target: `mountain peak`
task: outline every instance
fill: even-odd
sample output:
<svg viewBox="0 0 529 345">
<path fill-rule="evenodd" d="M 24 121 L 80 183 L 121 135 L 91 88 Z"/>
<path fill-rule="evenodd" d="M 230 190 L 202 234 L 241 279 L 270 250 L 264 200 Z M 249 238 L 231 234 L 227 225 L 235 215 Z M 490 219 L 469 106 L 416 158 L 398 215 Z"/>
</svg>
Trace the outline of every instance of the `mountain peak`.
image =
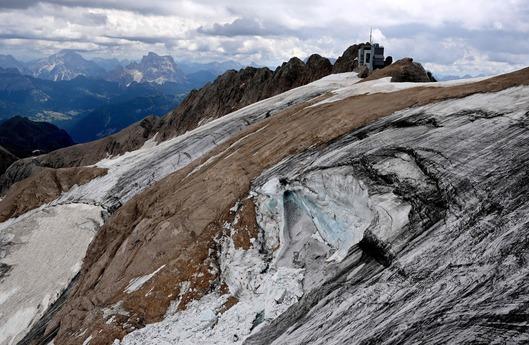
<svg viewBox="0 0 529 345">
<path fill-rule="evenodd" d="M 141 63 L 150 62 L 164 61 L 168 61 L 172 64 L 176 66 L 176 64 L 174 60 L 171 55 L 166 55 L 162 56 L 157 54 L 153 52 L 148 52 L 148 54 L 142 57 Z"/>
<path fill-rule="evenodd" d="M 117 77 L 115 78 L 124 84 L 129 84 L 133 82 L 151 82 L 159 84 L 163 84 L 167 82 L 185 82 L 186 79 L 184 73 L 180 70 L 172 57 L 168 55 L 164 56 L 161 56 L 153 52 L 148 52 L 147 55 L 143 56 L 140 62 L 134 62 L 119 70 Z"/>
<path fill-rule="evenodd" d="M 82 57 L 77 50 L 73 49 L 62 49 L 57 52 L 58 53 L 52 54 L 55 55 L 60 56 L 69 55 L 73 55 Z"/>
<path fill-rule="evenodd" d="M 37 78 L 53 80 L 70 80 L 75 78 L 80 75 L 84 76 L 97 78 L 103 75 L 104 70 L 95 63 L 95 62 L 87 60 L 75 50 L 69 49 L 64 49 L 46 58 L 40 59 L 32 67 L 32 75 Z"/>
<path fill-rule="evenodd" d="M 27 73 L 27 67 L 24 63 L 17 60 L 11 55 L 7 54 L 8 55 L 4 55 L 0 54 L 0 68 L 9 69 L 15 69 L 19 71 L 21 73 Z"/>
</svg>

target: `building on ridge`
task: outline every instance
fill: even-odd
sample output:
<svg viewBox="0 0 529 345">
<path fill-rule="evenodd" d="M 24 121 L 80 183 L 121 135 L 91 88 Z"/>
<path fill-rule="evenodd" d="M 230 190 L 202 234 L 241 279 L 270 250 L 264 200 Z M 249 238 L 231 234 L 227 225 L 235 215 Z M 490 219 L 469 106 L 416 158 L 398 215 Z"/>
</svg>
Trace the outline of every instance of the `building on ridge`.
<svg viewBox="0 0 529 345">
<path fill-rule="evenodd" d="M 372 31 L 371 29 L 370 39 L 369 43 L 362 46 L 358 51 L 358 65 L 360 66 L 364 65 L 367 66 L 370 72 L 376 69 L 379 69 L 385 67 L 384 47 L 377 43 L 373 43 L 372 36 Z"/>
</svg>

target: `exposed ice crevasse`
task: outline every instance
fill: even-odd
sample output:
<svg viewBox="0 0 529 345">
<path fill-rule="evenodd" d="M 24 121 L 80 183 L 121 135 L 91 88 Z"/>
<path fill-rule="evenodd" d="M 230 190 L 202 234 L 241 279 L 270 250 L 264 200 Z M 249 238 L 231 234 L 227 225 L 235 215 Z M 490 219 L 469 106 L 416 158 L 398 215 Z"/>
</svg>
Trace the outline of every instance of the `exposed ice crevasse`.
<svg viewBox="0 0 529 345">
<path fill-rule="evenodd" d="M 349 250 L 363 239 L 365 231 L 369 229 L 383 241 L 388 239 L 392 234 L 407 224 L 411 206 L 405 203 L 392 193 L 369 195 L 367 186 L 360 180 L 355 177 L 352 168 L 347 166 L 313 171 L 293 181 L 282 182 L 275 176 L 257 190 L 257 222 L 264 229 L 265 239 L 269 247 L 280 246 L 276 259 L 279 263 L 287 256 L 299 255 L 299 251 L 288 254 L 292 247 L 293 237 L 308 236 L 315 240 L 323 240 L 330 248 L 328 261 L 341 262 L 347 255 Z M 302 235 L 299 230 L 292 232 L 292 226 L 301 221 L 300 209 L 314 224 L 315 232 Z M 285 199 L 293 204 L 291 212 L 285 210 Z M 310 225 L 304 224 L 306 230 Z M 293 212 L 296 208 L 299 212 Z"/>
</svg>

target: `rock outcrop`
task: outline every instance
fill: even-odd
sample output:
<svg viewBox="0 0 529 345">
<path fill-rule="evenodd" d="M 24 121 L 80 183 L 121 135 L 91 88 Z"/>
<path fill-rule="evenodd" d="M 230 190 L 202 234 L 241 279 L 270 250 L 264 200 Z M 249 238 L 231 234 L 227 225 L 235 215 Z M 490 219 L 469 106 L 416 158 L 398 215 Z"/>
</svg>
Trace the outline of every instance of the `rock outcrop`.
<svg viewBox="0 0 529 345">
<path fill-rule="evenodd" d="M 376 70 L 369 74 L 369 76 L 364 79 L 365 81 L 378 79 L 386 77 L 391 77 L 391 82 L 435 82 L 431 74 L 426 71 L 421 64 L 415 62 L 410 58 L 404 58 L 384 68 Z"/>
<path fill-rule="evenodd" d="M 337 59 L 333 67 L 332 73 L 340 73 L 351 72 L 358 66 L 355 66 L 355 60 L 358 56 L 358 52 L 360 48 L 361 48 L 366 44 L 357 44 L 353 45 L 346 49 L 344 53 Z"/>
</svg>

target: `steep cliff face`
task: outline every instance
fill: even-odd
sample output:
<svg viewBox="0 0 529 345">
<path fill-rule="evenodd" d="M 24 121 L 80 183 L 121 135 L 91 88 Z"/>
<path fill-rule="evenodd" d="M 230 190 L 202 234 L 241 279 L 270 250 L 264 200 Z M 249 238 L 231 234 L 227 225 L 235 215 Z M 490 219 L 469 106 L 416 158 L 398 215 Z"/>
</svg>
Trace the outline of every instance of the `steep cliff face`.
<svg viewBox="0 0 529 345">
<path fill-rule="evenodd" d="M 176 343 L 259 343 L 348 342 L 352 334 L 367 341 L 418 340 L 417 336 L 431 329 L 411 315 L 416 308 L 425 319 L 435 318 L 438 328 L 456 325 L 450 339 L 461 339 L 479 314 L 465 313 L 473 306 L 488 305 L 479 296 L 509 289 L 500 267 L 507 263 L 512 280 L 525 277 L 516 253 L 523 257 L 523 245 L 518 249 L 506 237 L 524 227 L 513 214 L 523 214 L 525 197 L 523 165 L 527 162 L 527 118 L 529 70 L 473 83 L 453 84 L 402 84 L 400 90 L 386 80 L 360 82 L 353 74 L 333 76 L 255 104 L 168 141 L 97 164 L 109 167 L 108 174 L 62 196 L 57 203 L 84 203 L 95 197 L 105 207 L 113 202 L 112 194 L 123 204 L 101 228 L 88 249 L 79 277 L 62 307 L 40 334 L 27 340 L 39 344 L 54 337 L 54 344 L 109 344 L 129 333 L 123 344 Z M 400 312 L 405 314 L 413 332 L 395 326 Z M 493 320 L 500 320 L 510 310 L 484 309 Z M 503 227 L 491 229 L 487 223 L 506 216 Z M 360 309 L 367 308 L 381 321 L 377 326 Z M 436 312 L 468 322 L 459 324 L 438 317 Z M 523 331 L 511 328 L 509 337 L 523 339 Z M 138 189 L 138 182 L 151 177 L 151 187 Z M 188 152 L 189 158 L 176 160 L 176 152 Z M 492 188 L 508 176 L 512 177 L 504 187 Z M 515 297 L 516 307 L 522 307 L 523 293 Z M 505 193 L 514 196 L 499 203 L 497 199 Z M 484 339 L 499 339 L 492 329 Z M 165 166 L 166 174 L 152 174 Z M 472 275 L 474 279 L 461 279 L 463 273 Z M 455 301 L 466 300 L 461 310 Z M 154 164 L 152 172 L 142 168 Z M 379 303 L 381 297 L 392 303 Z M 330 308 L 344 303 L 344 308 Z"/>
</svg>

